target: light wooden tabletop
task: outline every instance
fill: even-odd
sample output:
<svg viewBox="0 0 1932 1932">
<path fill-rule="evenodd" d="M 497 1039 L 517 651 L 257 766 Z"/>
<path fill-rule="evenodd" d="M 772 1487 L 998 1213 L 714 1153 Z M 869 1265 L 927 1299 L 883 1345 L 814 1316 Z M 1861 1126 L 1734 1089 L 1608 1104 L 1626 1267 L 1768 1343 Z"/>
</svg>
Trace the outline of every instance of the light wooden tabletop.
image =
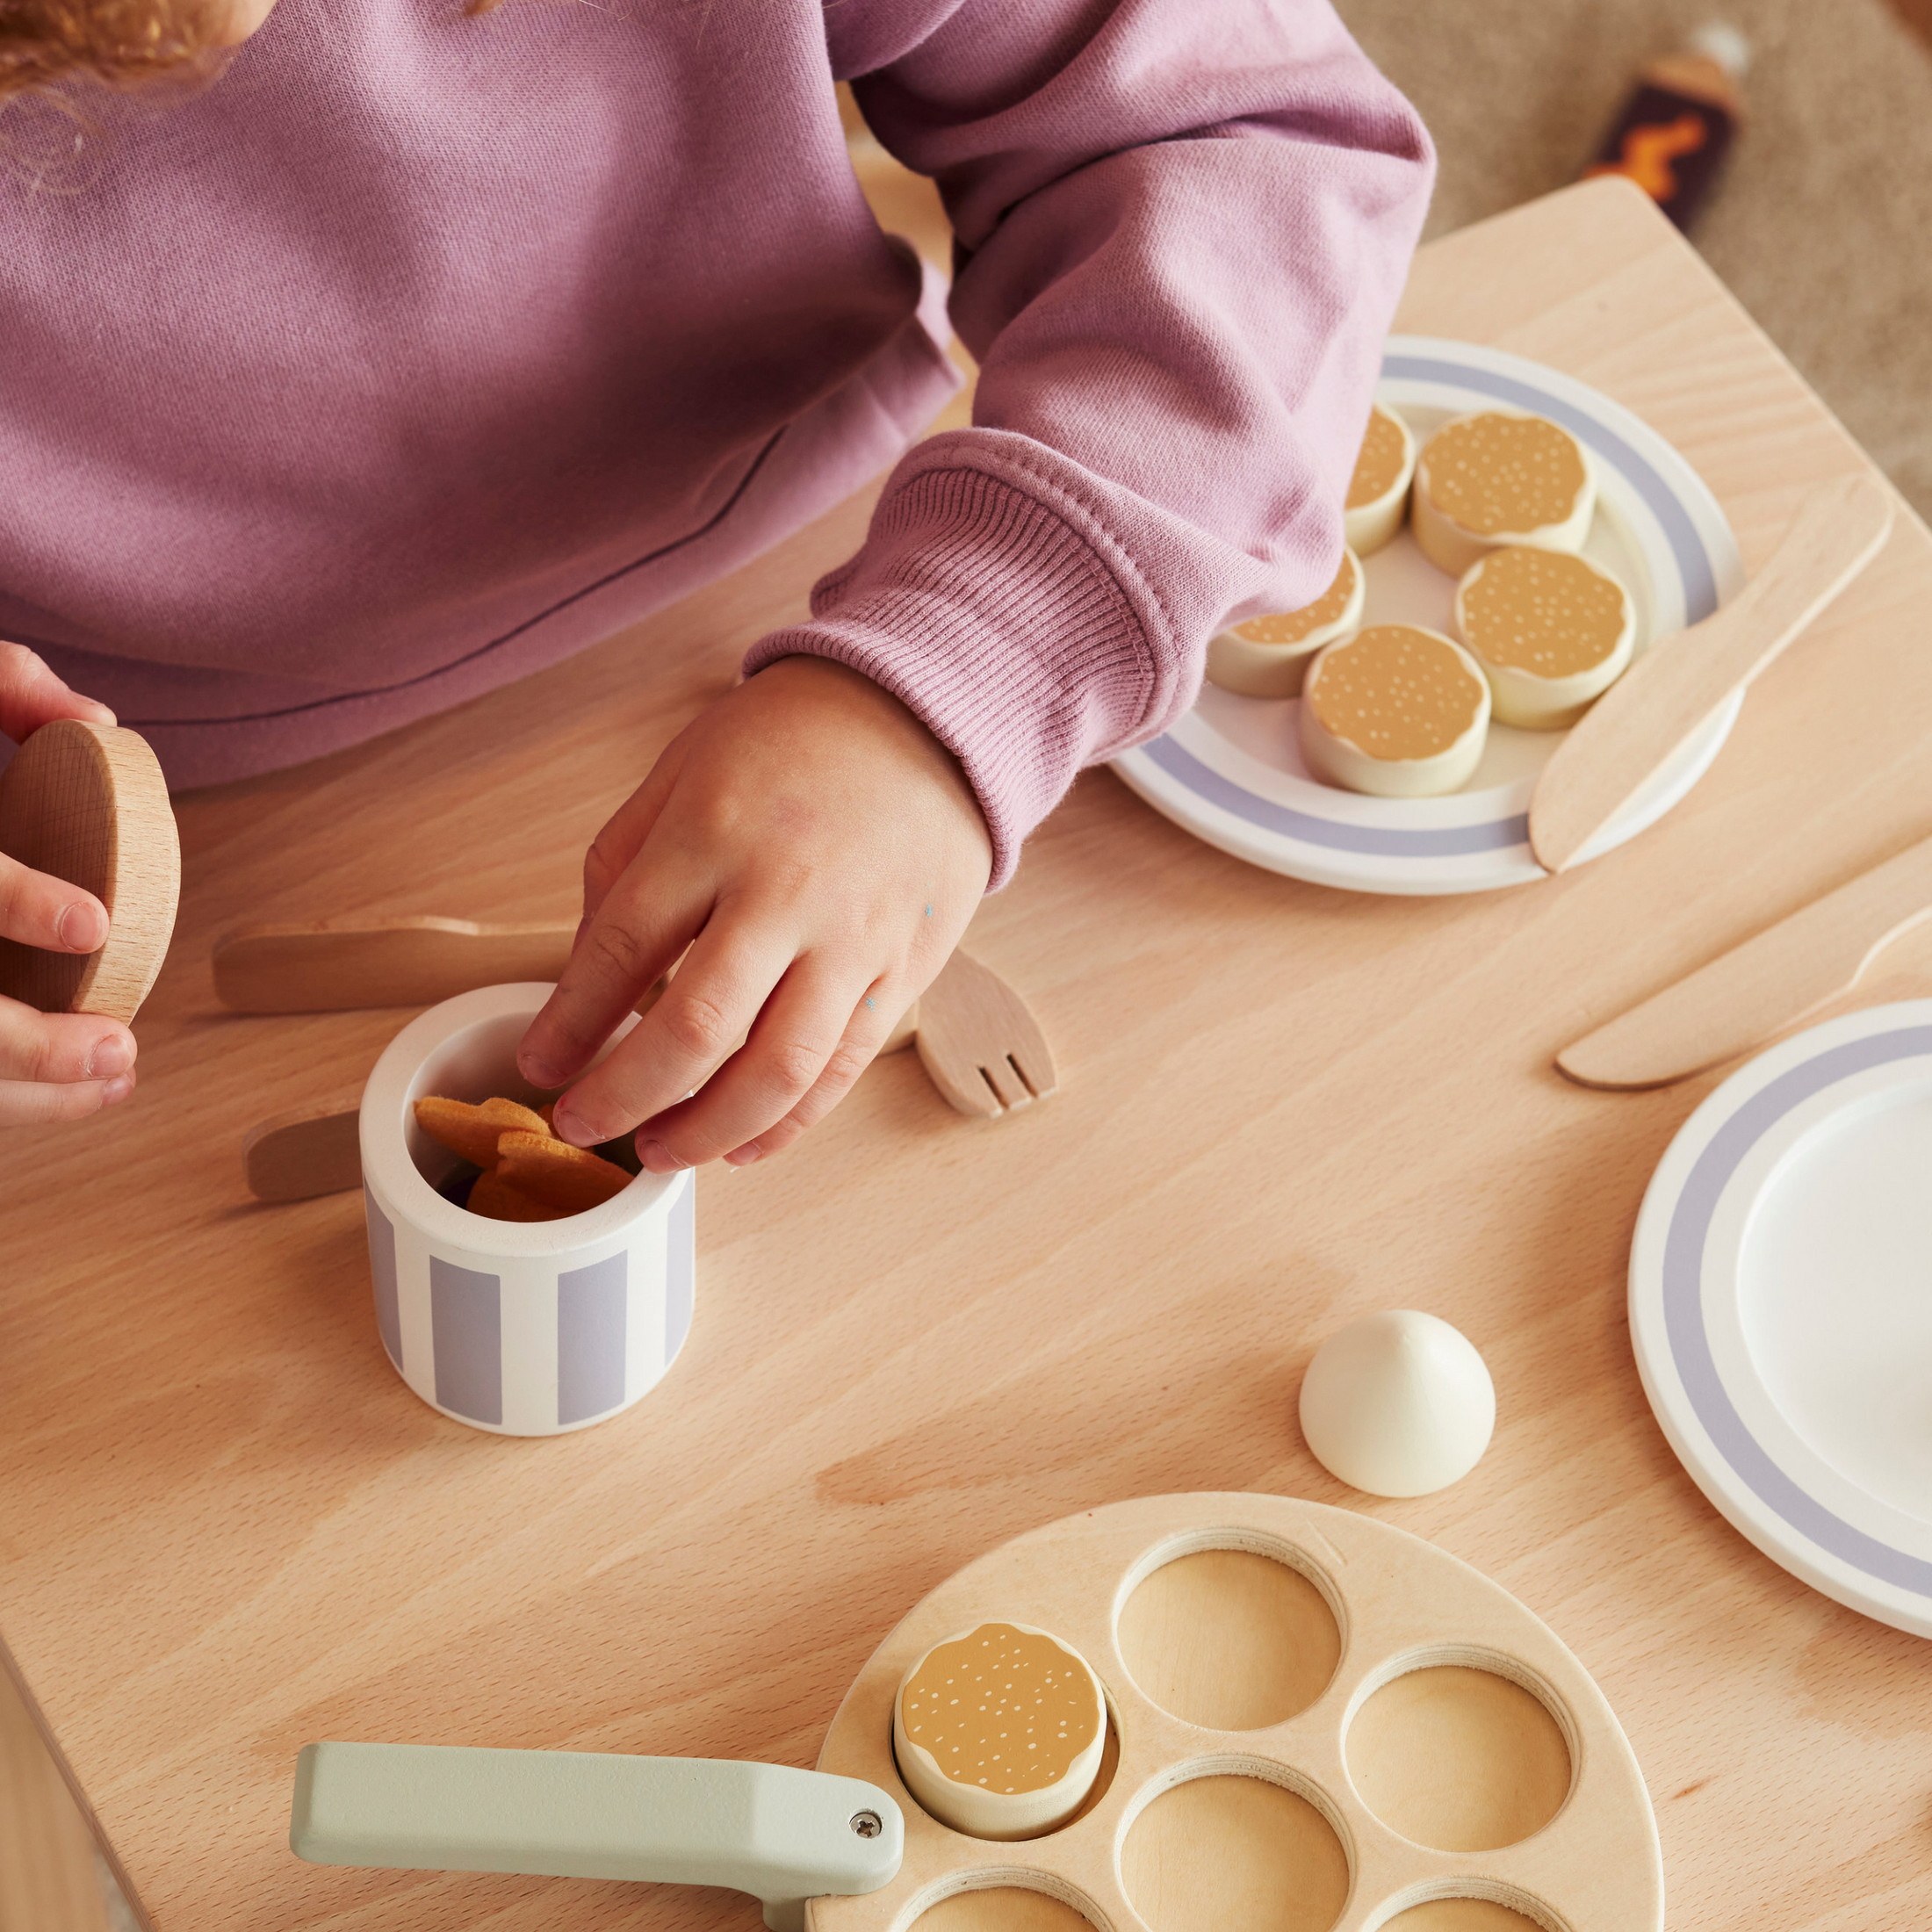
<svg viewBox="0 0 1932 1932">
<path fill-rule="evenodd" d="M 877 1065 L 825 1127 L 768 1166 L 701 1177 L 696 1327 L 667 1382 L 619 1420 L 558 1440 L 499 1439 L 441 1419 L 401 1386 L 377 1339 L 356 1196 L 264 1208 L 242 1189 L 242 1129 L 362 1077 L 403 1015 L 225 1018 L 211 996 L 210 942 L 234 920 L 429 911 L 510 920 L 572 913 L 583 844 L 665 742 L 863 529 L 856 500 L 729 581 L 544 674 L 343 755 L 180 801 L 185 883 L 174 953 L 141 1021 L 141 1087 L 119 1114 L 54 1135 L 9 1131 L 0 1301 L 0 1633 L 139 1905 L 159 1932 L 754 1926 L 738 1894 L 305 1867 L 284 1844 L 293 1759 L 311 1738 L 371 1738 L 812 1761 L 841 1694 L 887 1629 L 926 1589 L 1003 1538 L 1087 1505 L 1180 1489 L 1257 1489 L 1345 1504 L 1431 1538 L 1514 1590 L 1577 1651 L 1622 1717 L 1656 1802 L 1674 1928 L 1825 1932 L 1920 1922 L 1932 1892 L 1926 1647 L 1801 1587 L 1726 1525 L 1673 1459 L 1643 1400 L 1625 1327 L 1626 1244 L 1647 1175 L 1712 1078 L 1649 1095 L 1581 1092 L 1550 1068 L 1569 1038 L 1932 829 L 1932 537 L 1907 513 L 1871 572 L 1752 693 L 1731 743 L 1686 804 L 1628 847 L 1558 881 L 1477 898 L 1370 899 L 1278 879 L 1195 843 L 1099 772 L 1085 775 L 973 925 L 971 947 L 1032 998 L 1060 1056 L 1061 1093 L 1008 1123 L 972 1124 L 944 1108 L 910 1055 Z M 1865 460 L 1695 256 L 1631 189 L 1602 182 L 1432 244 L 1419 259 L 1399 326 L 1505 346 L 1592 382 L 1669 436 L 1717 491 L 1752 566 L 1806 486 Z M 1307 1453 L 1293 1418 L 1300 1374 L 1317 1341 L 1356 1312 L 1406 1304 L 1442 1314 L 1482 1348 L 1499 1391 L 1495 1445 L 1473 1475 L 1434 1498 L 1381 1503 L 1341 1489 Z M 1921 943 L 1864 995 L 1924 992 L 1932 943 Z"/>
</svg>

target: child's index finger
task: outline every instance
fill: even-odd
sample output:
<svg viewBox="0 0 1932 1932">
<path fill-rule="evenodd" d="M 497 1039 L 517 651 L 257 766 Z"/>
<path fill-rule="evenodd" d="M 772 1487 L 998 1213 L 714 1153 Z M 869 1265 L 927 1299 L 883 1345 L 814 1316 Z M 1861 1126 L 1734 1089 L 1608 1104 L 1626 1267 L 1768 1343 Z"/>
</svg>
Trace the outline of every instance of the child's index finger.
<svg viewBox="0 0 1932 1932">
<path fill-rule="evenodd" d="M 522 1076 L 538 1087 L 557 1089 L 578 1075 L 617 1025 L 660 979 L 702 921 L 703 911 L 696 906 L 648 915 L 638 907 L 637 892 L 627 883 L 609 894 L 594 916 L 585 922 L 552 994 L 528 1028 L 518 1050 L 517 1064 Z"/>
<path fill-rule="evenodd" d="M 580 1146 L 594 1145 L 630 1131 L 702 1085 L 735 1050 L 796 955 L 796 934 L 784 924 L 740 918 L 715 918 L 706 926 L 669 988 L 618 1046 L 573 1086 L 557 1105 L 555 1124 L 559 1137 Z"/>
</svg>

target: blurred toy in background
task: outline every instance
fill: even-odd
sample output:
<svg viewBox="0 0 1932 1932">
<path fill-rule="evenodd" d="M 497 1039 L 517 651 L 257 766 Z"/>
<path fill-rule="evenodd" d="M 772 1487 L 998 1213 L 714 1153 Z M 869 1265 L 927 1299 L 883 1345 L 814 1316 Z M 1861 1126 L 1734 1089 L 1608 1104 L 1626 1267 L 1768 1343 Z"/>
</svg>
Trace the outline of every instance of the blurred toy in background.
<svg viewBox="0 0 1932 1932">
<path fill-rule="evenodd" d="M 1680 50 L 1646 67 L 1586 177 L 1619 173 L 1633 180 L 1655 200 L 1679 229 L 1688 231 L 1719 174 L 1742 112 L 1739 84 L 1750 62 L 1751 50 L 1748 38 L 1733 25 L 1714 21 L 1696 31 Z"/>
</svg>

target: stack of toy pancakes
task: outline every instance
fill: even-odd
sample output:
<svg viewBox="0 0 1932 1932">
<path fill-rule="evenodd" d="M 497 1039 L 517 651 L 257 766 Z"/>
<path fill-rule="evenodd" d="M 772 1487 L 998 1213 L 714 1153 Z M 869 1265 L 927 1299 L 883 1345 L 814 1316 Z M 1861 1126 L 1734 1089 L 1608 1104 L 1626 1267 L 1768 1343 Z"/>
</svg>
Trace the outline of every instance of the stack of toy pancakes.
<svg viewBox="0 0 1932 1932">
<path fill-rule="evenodd" d="M 1568 727 L 1623 672 L 1632 658 L 1635 608 L 1626 587 L 1582 554 L 1597 503 L 1597 476 L 1583 446 L 1556 423 L 1535 415 L 1491 409 L 1445 422 L 1420 449 L 1402 417 L 1380 405 L 1373 409 L 1345 501 L 1345 545 L 1337 574 L 1322 597 L 1301 610 L 1253 616 L 1222 631 L 1211 642 L 1207 674 L 1220 688 L 1256 698 L 1301 697 L 1297 729 L 1303 759 L 1314 776 L 1359 792 L 1401 798 L 1441 795 L 1464 785 L 1481 760 L 1491 722 L 1540 731 Z M 1452 637 L 1418 624 L 1364 624 L 1364 558 L 1392 541 L 1407 516 L 1421 554 L 1456 580 Z"/>
</svg>

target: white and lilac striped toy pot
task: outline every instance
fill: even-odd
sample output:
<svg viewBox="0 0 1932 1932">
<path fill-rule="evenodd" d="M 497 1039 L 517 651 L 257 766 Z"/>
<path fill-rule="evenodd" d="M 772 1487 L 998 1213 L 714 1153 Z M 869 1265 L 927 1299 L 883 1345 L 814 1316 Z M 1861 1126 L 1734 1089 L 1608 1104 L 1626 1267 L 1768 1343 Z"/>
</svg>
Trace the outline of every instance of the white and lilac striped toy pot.
<svg viewBox="0 0 1932 1932">
<path fill-rule="evenodd" d="M 527 1027 L 554 989 L 545 982 L 480 988 L 422 1013 L 383 1052 L 364 1088 L 358 1126 L 377 1323 L 391 1360 L 411 1389 L 445 1416 L 485 1431 L 526 1437 L 560 1434 L 611 1417 L 638 1401 L 661 1379 L 682 1345 L 691 1320 L 695 1272 L 695 1177 L 689 1170 L 667 1178 L 643 1173 L 614 1199 L 585 1213 L 546 1223 L 509 1223 L 472 1215 L 436 1191 L 461 1162 L 415 1127 L 413 1102 L 431 1094 L 474 1102 L 497 1094 L 534 1106 L 547 1099 L 515 1072 L 515 1050 Z"/>
</svg>

